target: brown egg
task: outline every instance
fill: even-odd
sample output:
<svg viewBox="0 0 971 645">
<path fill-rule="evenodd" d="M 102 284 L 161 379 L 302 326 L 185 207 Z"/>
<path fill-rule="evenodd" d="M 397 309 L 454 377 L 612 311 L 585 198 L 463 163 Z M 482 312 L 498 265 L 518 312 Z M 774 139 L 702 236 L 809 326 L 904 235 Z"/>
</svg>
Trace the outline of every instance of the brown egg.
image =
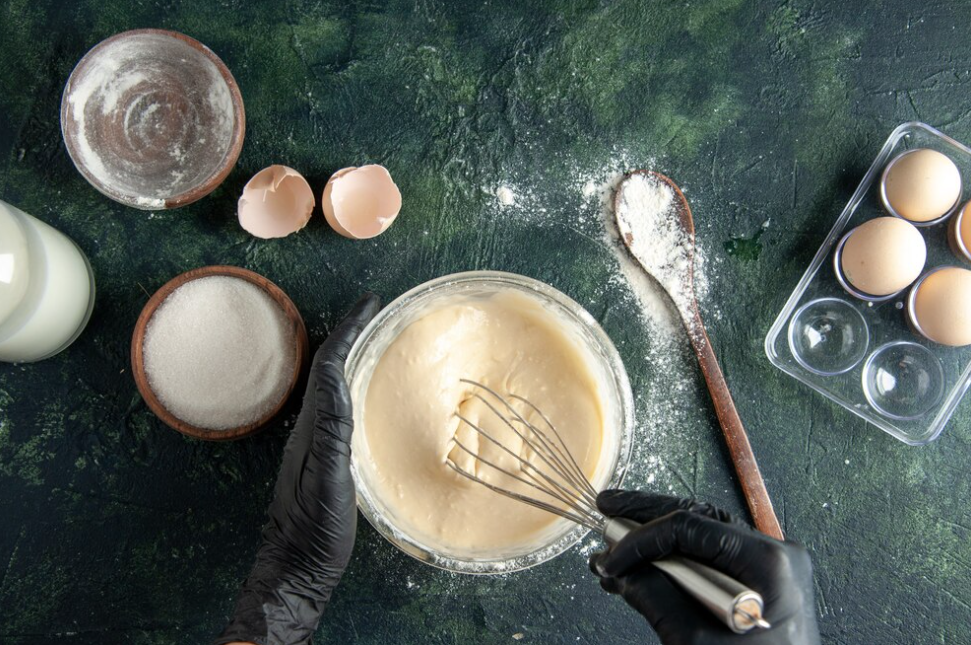
<svg viewBox="0 0 971 645">
<path fill-rule="evenodd" d="M 343 236 L 354 239 L 367 239 L 379 235 L 390 227 L 399 213 L 402 201 L 400 192 L 387 169 L 379 165 L 368 165 L 360 167 L 351 167 L 338 170 L 328 181 L 322 195 L 322 209 L 326 219 L 333 229 Z"/>
<path fill-rule="evenodd" d="M 280 165 L 273 165 L 255 174 L 246 185 L 238 202 L 238 218 L 242 227 L 256 237 L 267 239 L 287 236 L 305 227 L 309 220 L 315 204 L 314 194 L 305 178 L 298 172 L 288 167 Z"/>
<path fill-rule="evenodd" d="M 890 211 L 912 222 L 922 223 L 935 220 L 947 214 L 959 200 L 961 193 L 961 178 L 959 170 L 952 160 L 938 151 L 927 149 L 915 149 L 898 156 L 888 165 L 883 178 L 883 195 L 884 203 Z"/>
<path fill-rule="evenodd" d="M 956 216 L 949 232 L 949 239 L 952 249 L 958 257 L 966 261 L 971 261 L 971 202 L 968 202 Z"/>
<path fill-rule="evenodd" d="M 927 274 L 915 288 L 917 292 L 911 296 L 910 314 L 919 329 L 929 340 L 946 345 L 961 346 L 971 344 L 971 270 L 955 267 L 944 267 Z"/>
<path fill-rule="evenodd" d="M 902 290 L 919 277 L 926 261 L 926 245 L 921 234 L 912 224 L 896 217 L 879 217 L 866 222 L 851 231 L 843 247 L 840 263 L 843 275 L 850 284 L 863 293 L 874 296 L 887 296 Z"/>
</svg>

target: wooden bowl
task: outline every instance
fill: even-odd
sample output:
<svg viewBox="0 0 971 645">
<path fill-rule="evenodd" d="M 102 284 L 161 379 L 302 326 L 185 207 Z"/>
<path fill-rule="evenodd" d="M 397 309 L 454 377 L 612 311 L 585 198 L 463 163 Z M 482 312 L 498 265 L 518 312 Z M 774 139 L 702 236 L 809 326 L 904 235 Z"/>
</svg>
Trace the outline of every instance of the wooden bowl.
<svg viewBox="0 0 971 645">
<path fill-rule="evenodd" d="M 262 429 L 282 410 L 298 383 L 304 367 L 309 361 L 309 342 L 304 322 L 298 310 L 288 296 L 274 283 L 262 276 L 246 269 L 230 266 L 207 266 L 180 274 L 161 287 L 146 303 L 137 321 L 131 342 L 131 355 L 132 369 L 138 390 L 150 409 L 168 426 L 186 435 L 200 439 L 215 441 L 233 440 L 253 434 Z M 260 288 L 278 304 L 291 324 L 296 343 L 296 355 L 291 382 L 279 403 L 262 418 L 255 422 L 247 425 L 225 430 L 214 430 L 201 428 L 185 422 L 175 416 L 165 408 L 151 388 L 144 367 L 143 345 L 146 329 L 154 313 L 170 294 L 183 285 L 193 280 L 212 276 L 225 276 L 243 279 Z"/>
<path fill-rule="evenodd" d="M 96 45 L 78 63 L 64 88 L 61 105 L 61 129 L 67 149 L 79 172 L 101 193 L 126 205 L 145 210 L 172 209 L 195 201 L 213 191 L 229 174 L 241 151 L 245 129 L 245 117 L 241 93 L 229 69 L 210 49 L 194 39 L 177 32 L 157 29 L 141 29 L 117 34 Z"/>
</svg>

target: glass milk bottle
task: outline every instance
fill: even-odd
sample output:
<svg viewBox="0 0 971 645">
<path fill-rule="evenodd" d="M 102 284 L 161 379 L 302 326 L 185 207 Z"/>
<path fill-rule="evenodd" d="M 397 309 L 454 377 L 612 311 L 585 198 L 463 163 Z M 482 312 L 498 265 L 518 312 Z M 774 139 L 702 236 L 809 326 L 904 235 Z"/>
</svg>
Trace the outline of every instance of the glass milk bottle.
<svg viewBox="0 0 971 645">
<path fill-rule="evenodd" d="M 0 200 L 0 362 L 30 362 L 45 359 L 67 348 L 82 332 L 91 315 L 95 292 L 93 273 L 87 259 L 73 241 L 47 224 Z"/>
</svg>

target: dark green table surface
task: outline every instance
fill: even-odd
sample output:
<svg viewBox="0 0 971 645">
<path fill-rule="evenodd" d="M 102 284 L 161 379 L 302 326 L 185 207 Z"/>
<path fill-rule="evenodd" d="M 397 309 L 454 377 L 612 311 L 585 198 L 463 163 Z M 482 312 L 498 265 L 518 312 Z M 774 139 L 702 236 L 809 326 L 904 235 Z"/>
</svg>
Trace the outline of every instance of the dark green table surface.
<svg viewBox="0 0 971 645">
<path fill-rule="evenodd" d="M 127 366 L 130 333 L 147 294 L 181 271 L 218 262 L 248 267 L 279 283 L 300 307 L 316 344 L 362 290 L 371 289 L 388 299 L 429 278 L 464 269 L 506 269 L 548 281 L 590 308 L 619 346 L 638 396 L 638 443 L 631 485 L 697 496 L 745 513 L 706 392 L 684 342 L 661 344 L 640 316 L 602 234 L 597 206 L 581 196 L 582 178 L 619 162 L 655 167 L 678 179 L 692 200 L 710 275 L 709 328 L 786 533 L 808 545 L 814 556 L 816 606 L 824 639 L 836 643 L 969 642 L 971 615 L 968 405 L 962 406 L 936 444 L 908 448 L 772 368 L 761 350 L 765 332 L 888 132 L 900 122 L 920 119 L 965 142 L 971 141 L 971 6 L 966 2 L 690 2 L 332 2 L 49 1 L 11 0 L 0 4 L 0 197 L 68 232 L 89 255 L 98 279 L 97 305 L 88 330 L 69 351 L 38 365 L 0 365 L 0 639 L 1 643 L 199 643 L 220 629 L 254 553 L 292 410 L 260 436 L 226 445 L 189 440 L 161 425 L 138 395 Z M 75 171 L 61 141 L 58 118 L 61 90 L 73 66 L 92 45 L 117 31 L 160 26 L 194 35 L 224 59 L 241 87 L 247 110 L 246 142 L 237 167 L 222 187 L 195 205 L 154 216 L 120 206 L 97 193 Z M 508 643 L 640 643 L 654 639 L 641 618 L 599 589 L 578 549 L 533 570 L 494 579 L 444 574 L 403 556 L 362 522 L 353 559 L 319 630 L 319 642 Z M 334 169 L 369 162 L 386 164 L 404 193 L 403 213 L 387 234 L 366 243 L 337 237 L 318 214 L 306 230 L 288 240 L 255 241 L 235 223 L 235 202 L 245 181 L 263 166 L 280 162 L 302 170 L 318 192 Z M 501 183 L 513 187 L 517 204 L 501 209 L 492 191 Z M 666 468 L 644 465 L 654 455 Z"/>
</svg>

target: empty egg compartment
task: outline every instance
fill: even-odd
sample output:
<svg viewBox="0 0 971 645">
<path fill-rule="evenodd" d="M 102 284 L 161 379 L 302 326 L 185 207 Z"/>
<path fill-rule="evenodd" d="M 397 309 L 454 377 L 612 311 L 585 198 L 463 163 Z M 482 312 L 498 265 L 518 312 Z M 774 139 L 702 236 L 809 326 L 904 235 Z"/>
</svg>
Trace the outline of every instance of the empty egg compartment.
<svg viewBox="0 0 971 645">
<path fill-rule="evenodd" d="M 914 122 L 902 124 L 892 132 L 769 331 L 764 344 L 768 358 L 778 368 L 905 443 L 918 446 L 934 440 L 944 428 L 971 383 L 971 346 L 949 347 L 925 339 L 910 327 L 906 314 L 910 285 L 892 294 L 869 296 L 846 282 L 837 253 L 848 232 L 877 217 L 898 216 L 886 208 L 882 180 L 887 164 L 909 150 L 928 149 L 941 152 L 955 163 L 963 180 L 960 197 L 948 214 L 929 224 L 915 222 L 926 246 L 927 258 L 921 276 L 941 266 L 971 267 L 970 263 L 953 252 L 948 240 L 948 224 L 971 196 L 971 149 L 924 124 Z"/>
</svg>

